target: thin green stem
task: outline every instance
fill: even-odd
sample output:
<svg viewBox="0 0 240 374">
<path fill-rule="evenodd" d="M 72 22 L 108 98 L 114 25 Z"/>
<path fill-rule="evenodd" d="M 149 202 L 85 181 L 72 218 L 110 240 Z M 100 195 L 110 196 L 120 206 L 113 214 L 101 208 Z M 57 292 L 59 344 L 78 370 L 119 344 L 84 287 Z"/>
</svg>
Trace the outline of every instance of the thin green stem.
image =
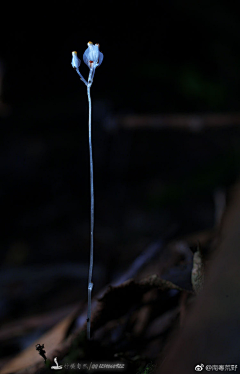
<svg viewBox="0 0 240 374">
<path fill-rule="evenodd" d="M 90 262 L 89 266 L 88 289 L 88 301 L 87 324 L 87 338 L 90 339 L 91 314 L 91 294 L 93 285 L 92 281 L 93 263 L 93 242 L 94 220 L 94 195 L 93 172 L 93 163 L 92 148 L 91 125 L 91 102 L 90 91 L 91 83 L 89 82 L 87 86 L 87 91 L 89 106 L 89 146 L 90 168 L 90 192 L 91 198 L 90 221 Z"/>
</svg>

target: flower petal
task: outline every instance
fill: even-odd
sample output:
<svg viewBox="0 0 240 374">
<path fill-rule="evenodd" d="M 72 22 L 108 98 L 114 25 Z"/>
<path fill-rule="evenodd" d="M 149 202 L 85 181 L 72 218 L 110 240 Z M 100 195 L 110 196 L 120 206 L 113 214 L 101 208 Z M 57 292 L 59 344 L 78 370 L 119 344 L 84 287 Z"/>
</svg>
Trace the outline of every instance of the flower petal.
<svg viewBox="0 0 240 374">
<path fill-rule="evenodd" d="M 88 65 L 88 67 L 90 67 L 89 64 L 89 51 L 90 50 L 86 49 L 83 55 L 83 60 L 86 65 Z"/>
<path fill-rule="evenodd" d="M 99 66 L 100 66 L 103 60 L 104 55 L 103 54 L 103 53 L 99 51 L 98 65 Z"/>
</svg>

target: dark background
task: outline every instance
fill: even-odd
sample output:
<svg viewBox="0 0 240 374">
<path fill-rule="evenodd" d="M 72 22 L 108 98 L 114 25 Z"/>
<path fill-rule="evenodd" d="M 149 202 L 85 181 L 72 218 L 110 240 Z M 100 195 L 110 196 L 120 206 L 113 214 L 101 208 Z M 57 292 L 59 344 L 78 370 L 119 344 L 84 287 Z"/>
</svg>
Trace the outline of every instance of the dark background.
<svg viewBox="0 0 240 374">
<path fill-rule="evenodd" d="M 151 1 L 142 5 L 137 1 L 130 1 L 126 4 L 111 1 L 82 3 L 78 2 L 50 2 L 48 8 L 39 3 L 2 6 L 1 19 L 0 66 L 1 86 L 0 127 L 0 187 L 1 209 L 0 261 L 1 266 L 0 285 L 0 317 L 2 324 L 17 318 L 43 312 L 86 299 L 89 252 L 89 210 L 88 107 L 86 87 L 71 66 L 71 51 L 76 50 L 80 59 L 89 41 L 99 44 L 104 56 L 103 64 L 97 69 L 91 90 L 95 189 L 95 263 L 93 280 L 96 290 L 112 280 L 125 269 L 148 244 L 164 235 L 175 224 L 180 235 L 214 226 L 214 193 L 220 189 L 225 191 L 238 178 L 240 161 L 240 130 L 229 123 L 228 127 L 193 132 L 182 129 L 129 129 L 109 126 L 109 118 L 126 114 L 230 113 L 239 111 L 240 55 L 239 43 L 240 37 L 239 15 L 236 3 L 223 1 L 174 1 L 162 2 Z M 16 351 L 28 345 L 37 335 L 18 341 Z M 80 71 L 87 79 L 88 67 L 81 61 Z"/>
</svg>

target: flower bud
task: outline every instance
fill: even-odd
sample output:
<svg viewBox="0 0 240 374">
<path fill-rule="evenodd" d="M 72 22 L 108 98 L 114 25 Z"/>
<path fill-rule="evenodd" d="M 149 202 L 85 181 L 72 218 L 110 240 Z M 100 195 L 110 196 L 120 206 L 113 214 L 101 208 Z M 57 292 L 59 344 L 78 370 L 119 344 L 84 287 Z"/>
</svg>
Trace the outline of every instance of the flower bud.
<svg viewBox="0 0 240 374">
<path fill-rule="evenodd" d="M 72 54 L 72 61 L 71 63 L 73 68 L 79 68 L 81 61 L 77 56 L 77 52 L 75 51 L 73 51 Z"/>
</svg>

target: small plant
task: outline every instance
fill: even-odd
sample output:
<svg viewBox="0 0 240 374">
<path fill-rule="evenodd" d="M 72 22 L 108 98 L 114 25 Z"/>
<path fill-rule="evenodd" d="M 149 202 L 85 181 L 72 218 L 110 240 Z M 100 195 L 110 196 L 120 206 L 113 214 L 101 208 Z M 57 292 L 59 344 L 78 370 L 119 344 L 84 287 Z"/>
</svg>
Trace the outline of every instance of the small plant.
<svg viewBox="0 0 240 374">
<path fill-rule="evenodd" d="M 144 367 L 140 367 L 138 371 L 137 370 L 137 374 L 153 374 L 154 370 L 156 369 L 156 365 L 152 362 L 149 363 L 145 366 Z"/>
<path fill-rule="evenodd" d="M 99 44 L 92 45 L 94 44 L 92 42 L 88 42 L 88 47 L 85 51 L 83 55 L 83 59 L 85 63 L 89 68 L 89 72 L 88 81 L 84 79 L 79 70 L 80 65 L 81 61 L 78 57 L 76 51 L 72 52 L 72 66 L 76 71 L 83 82 L 87 87 L 87 92 L 89 107 L 89 146 L 90 168 L 90 193 L 91 197 L 90 220 L 90 262 L 89 266 L 88 289 L 88 301 L 87 324 L 87 338 L 90 339 L 91 313 L 91 294 L 93 286 L 92 280 L 93 266 L 93 242 L 94 220 L 94 194 L 93 171 L 93 161 L 92 150 L 91 127 L 91 102 L 90 89 L 92 85 L 95 72 L 96 68 L 102 63 L 103 59 L 103 54 L 99 50 Z"/>
</svg>

